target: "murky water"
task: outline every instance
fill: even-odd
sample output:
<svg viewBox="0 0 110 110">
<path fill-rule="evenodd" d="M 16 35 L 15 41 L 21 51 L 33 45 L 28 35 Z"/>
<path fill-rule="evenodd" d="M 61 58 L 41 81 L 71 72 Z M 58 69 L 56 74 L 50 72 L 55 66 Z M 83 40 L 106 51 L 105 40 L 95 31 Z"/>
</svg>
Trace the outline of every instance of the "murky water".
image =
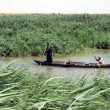
<svg viewBox="0 0 110 110">
<path fill-rule="evenodd" d="M 16 57 L 12 58 L 13 57 L 9 58 L 11 57 L 4 58 L 6 57 L 1 57 L 0 60 L 0 67 L 2 67 L 2 66 L 7 64 L 8 63 L 13 60 L 18 59 L 13 65 L 12 68 L 16 68 L 14 69 L 21 68 L 26 69 L 26 70 L 31 72 L 34 73 L 42 72 L 46 72 L 52 76 L 53 77 L 57 77 L 74 78 L 79 78 L 85 75 L 86 73 L 86 77 L 90 78 L 94 78 L 100 75 L 101 73 L 104 74 L 105 77 L 110 77 L 110 69 L 103 69 L 87 68 L 66 68 L 45 66 L 40 66 L 36 64 L 33 60 L 35 59 L 39 60 L 43 60 L 46 58 L 44 57 L 39 57 L 41 58 L 35 57 L 18 57 L 20 58 Z M 89 63 L 93 63 L 96 62 L 94 58 L 94 56 L 100 56 L 104 59 L 105 63 L 110 63 L 110 50 L 96 50 L 94 51 L 90 51 L 85 54 L 81 53 L 83 54 L 71 55 L 67 56 L 58 58 L 54 58 L 54 60 L 63 61 L 71 60 L 85 62 Z"/>
</svg>

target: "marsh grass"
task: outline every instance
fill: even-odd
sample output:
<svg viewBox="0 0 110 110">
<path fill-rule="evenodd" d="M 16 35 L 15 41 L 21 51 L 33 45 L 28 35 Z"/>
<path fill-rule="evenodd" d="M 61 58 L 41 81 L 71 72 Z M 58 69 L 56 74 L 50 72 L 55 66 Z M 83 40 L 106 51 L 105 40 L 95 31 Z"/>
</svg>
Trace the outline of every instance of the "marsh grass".
<svg viewBox="0 0 110 110">
<path fill-rule="evenodd" d="M 13 61 L 2 69 L 1 68 L 0 75 L 0 109 L 3 110 L 109 110 L 110 106 L 110 82 L 109 78 L 105 78 L 101 72 L 99 76 L 93 80 L 87 80 L 86 75 L 79 79 L 67 79 L 59 77 L 53 77 L 55 78 L 50 77 L 47 73 L 38 73 L 34 74 L 25 72 L 27 71 L 19 70 L 8 70 L 9 65 L 13 63 L 15 61 Z"/>
<path fill-rule="evenodd" d="M 101 14 L 96 15 L 96 14 L 91 15 L 87 14 L 77 14 L 69 15 L 53 14 L 47 15 L 49 14 L 45 15 L 1 15 L 0 18 L 0 56 L 24 56 L 31 55 L 33 56 L 42 55 L 47 42 L 49 42 L 53 45 L 54 49 L 55 54 L 69 54 L 82 51 L 86 48 L 87 48 L 110 49 L 110 14 Z"/>
</svg>

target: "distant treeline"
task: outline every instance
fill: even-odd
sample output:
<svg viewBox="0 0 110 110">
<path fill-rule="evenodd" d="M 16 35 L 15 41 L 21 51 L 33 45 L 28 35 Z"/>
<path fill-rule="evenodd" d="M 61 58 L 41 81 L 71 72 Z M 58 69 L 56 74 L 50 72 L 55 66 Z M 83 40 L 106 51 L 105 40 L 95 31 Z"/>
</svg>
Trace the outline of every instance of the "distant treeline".
<svg viewBox="0 0 110 110">
<path fill-rule="evenodd" d="M 88 48 L 109 49 L 110 47 L 110 14 L 101 14 L 103 15 L 96 14 L 90 15 L 92 14 L 75 14 L 71 15 L 51 14 L 49 15 L 1 15 L 0 18 L 0 56 L 16 56 L 37 55 L 41 55 L 43 54 L 43 50 L 47 42 L 49 42 L 53 45 L 55 53 L 60 54 L 69 54 Z"/>
</svg>

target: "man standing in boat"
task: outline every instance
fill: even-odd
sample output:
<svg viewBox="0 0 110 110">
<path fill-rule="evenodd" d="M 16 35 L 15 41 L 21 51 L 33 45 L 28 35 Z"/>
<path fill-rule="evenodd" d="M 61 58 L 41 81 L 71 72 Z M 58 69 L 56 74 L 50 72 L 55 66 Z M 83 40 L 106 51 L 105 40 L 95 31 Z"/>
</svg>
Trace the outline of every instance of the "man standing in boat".
<svg viewBox="0 0 110 110">
<path fill-rule="evenodd" d="M 52 61 L 52 54 L 53 50 L 51 45 L 48 43 L 47 42 L 47 46 L 44 52 L 44 55 L 46 55 L 46 62 L 52 63 L 53 59 Z"/>
</svg>

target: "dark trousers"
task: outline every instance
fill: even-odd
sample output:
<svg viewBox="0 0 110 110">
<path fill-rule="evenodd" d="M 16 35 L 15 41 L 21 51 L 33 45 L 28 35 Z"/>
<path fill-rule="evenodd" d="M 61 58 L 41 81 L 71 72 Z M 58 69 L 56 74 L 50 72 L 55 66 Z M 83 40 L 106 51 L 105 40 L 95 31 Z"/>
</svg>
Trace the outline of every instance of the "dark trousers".
<svg viewBox="0 0 110 110">
<path fill-rule="evenodd" d="M 50 63 L 52 62 L 52 54 L 47 54 L 47 60 L 46 61 Z"/>
</svg>

